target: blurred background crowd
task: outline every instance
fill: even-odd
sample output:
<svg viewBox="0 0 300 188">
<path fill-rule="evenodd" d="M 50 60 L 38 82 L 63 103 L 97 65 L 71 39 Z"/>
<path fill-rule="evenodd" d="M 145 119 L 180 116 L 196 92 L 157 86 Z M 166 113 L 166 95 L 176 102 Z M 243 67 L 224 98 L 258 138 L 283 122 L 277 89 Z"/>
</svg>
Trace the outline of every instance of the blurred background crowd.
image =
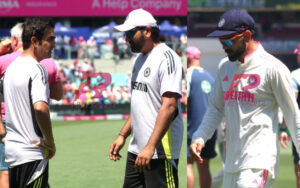
<svg viewBox="0 0 300 188">
<path fill-rule="evenodd" d="M 130 88 L 130 83 L 132 63 L 136 55 L 131 52 L 129 47 L 125 40 L 124 33 L 113 30 L 116 23 L 123 22 L 124 18 L 116 18 L 116 22 L 112 20 L 95 18 L 53 18 L 56 23 L 54 29 L 56 36 L 56 48 L 53 52 L 53 57 L 59 71 L 64 90 L 64 95 L 62 100 L 58 101 L 52 100 L 51 105 L 80 105 L 84 107 L 94 104 L 129 104 L 131 95 Z M 161 33 L 161 41 L 164 42 L 176 51 L 182 59 L 185 65 L 186 59 L 187 33 L 186 21 L 185 17 L 177 18 L 160 17 L 158 20 Z M 85 86 L 80 92 L 79 96 L 77 96 L 85 74 L 92 73 L 98 73 L 105 72 L 111 75 L 111 84 L 104 88 L 101 88 L 101 96 L 95 96 L 95 90 L 93 89 L 97 84 L 97 77 L 88 78 L 91 80 L 90 84 Z M 7 18 L 0 27 L 0 36 L 2 40 L 10 37 L 10 27 L 19 22 L 24 21 L 19 18 Z M 185 80 L 182 87 L 186 88 Z M 185 93 L 181 101 L 184 102 Z M 100 22 L 95 24 L 98 20 Z"/>
</svg>

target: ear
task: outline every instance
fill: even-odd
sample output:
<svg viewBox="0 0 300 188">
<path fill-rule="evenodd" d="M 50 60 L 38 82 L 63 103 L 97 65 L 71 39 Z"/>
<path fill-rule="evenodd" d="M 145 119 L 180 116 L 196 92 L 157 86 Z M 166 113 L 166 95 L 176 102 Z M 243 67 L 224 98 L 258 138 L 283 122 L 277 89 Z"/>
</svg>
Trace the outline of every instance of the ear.
<svg viewBox="0 0 300 188">
<path fill-rule="evenodd" d="M 39 43 L 38 39 L 34 36 L 32 36 L 31 39 L 31 45 L 35 47 L 36 47 L 40 44 Z"/>
<path fill-rule="evenodd" d="M 252 34 L 251 31 L 247 30 L 245 32 L 245 39 L 248 43 L 252 38 Z"/>
<path fill-rule="evenodd" d="M 15 36 L 13 36 L 11 42 L 12 47 L 13 46 L 17 46 L 18 42 L 18 38 Z"/>
<path fill-rule="evenodd" d="M 151 33 L 152 35 L 151 28 L 152 27 L 147 26 L 144 31 L 144 36 L 148 38 L 151 38 Z"/>
</svg>

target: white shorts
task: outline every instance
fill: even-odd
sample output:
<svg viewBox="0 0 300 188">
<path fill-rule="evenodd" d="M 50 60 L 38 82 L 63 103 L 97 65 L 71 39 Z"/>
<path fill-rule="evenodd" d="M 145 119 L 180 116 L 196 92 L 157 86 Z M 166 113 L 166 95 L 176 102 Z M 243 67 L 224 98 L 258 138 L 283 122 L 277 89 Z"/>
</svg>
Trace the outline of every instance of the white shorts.
<svg viewBox="0 0 300 188">
<path fill-rule="evenodd" d="M 272 179 L 272 175 L 266 170 L 262 169 L 245 169 L 235 173 L 230 173 L 224 172 L 223 183 L 223 188 L 272 188 L 274 181 L 274 179 Z"/>
</svg>

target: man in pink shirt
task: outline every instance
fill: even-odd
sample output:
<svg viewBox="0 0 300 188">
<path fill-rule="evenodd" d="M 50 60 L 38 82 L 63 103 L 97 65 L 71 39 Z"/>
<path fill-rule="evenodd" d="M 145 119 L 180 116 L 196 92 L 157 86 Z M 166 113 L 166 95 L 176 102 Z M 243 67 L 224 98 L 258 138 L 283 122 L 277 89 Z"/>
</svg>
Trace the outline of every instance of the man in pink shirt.
<svg viewBox="0 0 300 188">
<path fill-rule="evenodd" d="M 11 36 L 10 47 L 13 52 L 6 55 L 8 48 L 0 48 L 0 54 L 6 54 L 1 56 L 0 57 L 0 80 L 4 75 L 7 68 L 15 59 L 23 53 L 22 37 L 23 25 L 22 23 L 17 23 L 11 30 Z M 62 99 L 63 89 L 61 81 L 59 76 L 59 72 L 53 59 L 49 58 L 41 61 L 41 63 L 46 69 L 48 73 L 48 80 L 50 91 L 50 99 L 60 100 Z M 1 171 L 0 180 L 0 188 L 8 188 L 8 170 L 7 165 L 3 164 L 4 162 L 4 152 L 0 152 L 0 173 Z M 5 120 L 5 111 L 3 108 L 1 111 L 2 116 L 0 116 L 0 144 L 4 144 L 4 140 L 6 133 L 4 126 L 1 119 Z M 8 42 L 6 40 L 4 45 L 8 46 Z M 0 106 L 4 107 L 4 104 Z"/>
<path fill-rule="evenodd" d="M 11 30 L 11 36 L 12 34 L 11 41 L 11 47 L 13 51 L 12 53 L 4 55 L 0 57 L 0 78 L 2 78 L 7 68 L 13 60 L 15 60 L 18 56 L 22 54 L 23 51 L 21 38 L 22 30 L 22 23 L 17 23 Z M 41 63 L 47 70 L 48 74 L 48 78 L 50 90 L 50 98 L 57 100 L 61 100 L 63 92 L 62 85 L 60 81 L 59 72 L 53 59 L 52 58 L 48 58 L 41 61 Z M 15 31 L 17 30 L 21 30 L 21 32 L 19 31 Z"/>
</svg>

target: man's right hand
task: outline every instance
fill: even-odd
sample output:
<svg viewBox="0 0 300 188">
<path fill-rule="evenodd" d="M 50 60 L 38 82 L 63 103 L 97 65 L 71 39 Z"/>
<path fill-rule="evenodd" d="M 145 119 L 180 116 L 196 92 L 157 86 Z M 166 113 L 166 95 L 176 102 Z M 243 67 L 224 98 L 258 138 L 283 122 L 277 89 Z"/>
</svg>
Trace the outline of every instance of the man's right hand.
<svg viewBox="0 0 300 188">
<path fill-rule="evenodd" d="M 191 144 L 189 149 L 192 156 L 195 160 L 200 162 L 201 164 L 203 161 L 203 160 L 200 155 L 201 152 L 204 146 L 204 144 L 200 142 L 196 141 Z"/>
<path fill-rule="evenodd" d="M 43 140 L 43 141 L 38 142 L 33 145 L 35 145 L 41 147 L 45 149 L 45 158 L 49 160 L 50 159 L 54 156 L 56 152 L 56 148 L 54 143 L 51 144 L 46 141 Z"/>
<path fill-rule="evenodd" d="M 119 153 L 120 149 L 121 150 L 125 143 L 125 137 L 121 135 L 119 135 L 114 141 L 111 145 L 109 151 L 109 155 L 110 159 L 115 161 L 120 160 L 121 156 L 122 157 Z"/>
<path fill-rule="evenodd" d="M 281 146 L 285 149 L 287 148 L 288 140 L 288 136 L 287 132 L 283 131 L 282 131 L 279 138 Z"/>
</svg>

